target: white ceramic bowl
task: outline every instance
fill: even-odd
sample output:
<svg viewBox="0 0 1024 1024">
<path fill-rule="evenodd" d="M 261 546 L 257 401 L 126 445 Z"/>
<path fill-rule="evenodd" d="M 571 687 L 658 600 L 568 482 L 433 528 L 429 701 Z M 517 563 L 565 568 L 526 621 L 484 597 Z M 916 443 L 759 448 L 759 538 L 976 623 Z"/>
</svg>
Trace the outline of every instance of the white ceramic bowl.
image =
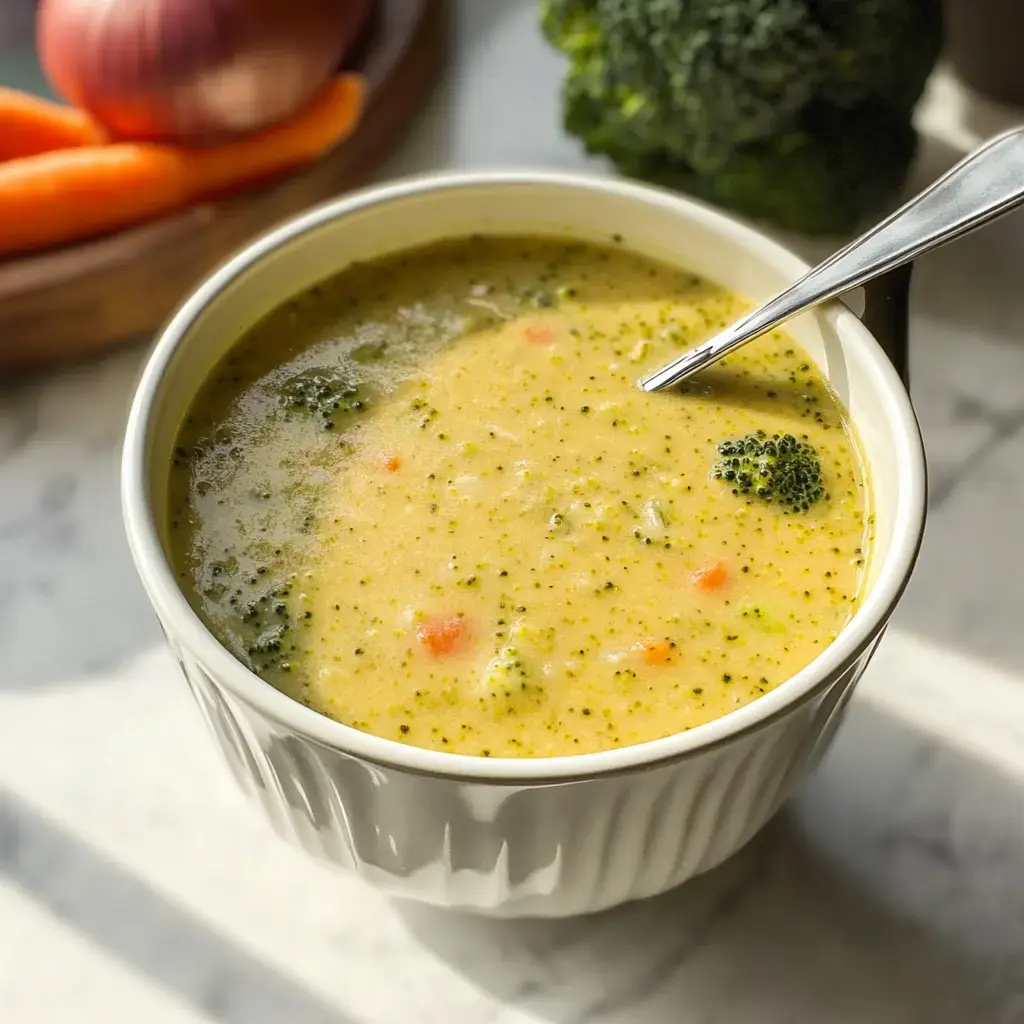
<svg viewBox="0 0 1024 1024">
<path fill-rule="evenodd" d="M 765 297 L 807 269 L 797 257 L 737 221 L 678 195 L 618 180 L 546 171 L 435 175 L 358 193 L 311 211 L 255 242 L 202 285 L 167 325 L 145 371 L 132 409 L 124 452 L 123 497 L 129 542 L 143 582 L 196 699 L 234 774 L 279 832 L 321 858 L 353 870 L 392 893 L 437 904 L 505 915 L 569 915 L 659 893 L 719 863 L 751 839 L 816 763 L 910 576 L 925 518 L 925 464 L 919 431 L 907 394 L 880 347 L 854 315 L 837 302 L 791 325 L 849 409 L 871 469 L 877 530 L 866 600 L 842 634 L 807 668 L 752 704 L 683 734 L 602 753 L 548 759 L 482 759 L 410 747 L 345 727 L 293 701 L 254 676 L 208 633 L 178 588 L 166 554 L 165 511 L 170 451 L 185 410 L 211 368 L 252 324 L 283 300 L 348 264 L 445 237 L 482 233 L 532 233 L 601 241 L 621 233 L 629 249 L 693 270 L 754 299 Z"/>
</svg>

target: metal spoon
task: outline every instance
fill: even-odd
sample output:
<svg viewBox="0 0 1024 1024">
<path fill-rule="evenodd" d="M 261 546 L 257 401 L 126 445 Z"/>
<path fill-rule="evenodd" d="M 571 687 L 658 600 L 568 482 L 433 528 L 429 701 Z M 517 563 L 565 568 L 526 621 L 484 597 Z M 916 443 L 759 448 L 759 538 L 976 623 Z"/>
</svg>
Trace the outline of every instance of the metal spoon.
<svg viewBox="0 0 1024 1024">
<path fill-rule="evenodd" d="M 826 300 L 832 299 L 975 229 L 1007 213 L 1024 202 L 1024 129 L 1016 129 L 997 136 L 970 154 L 939 179 L 883 221 L 808 272 L 802 278 L 724 330 L 638 382 L 641 389 L 651 393 L 672 386 L 798 314 Z"/>
</svg>

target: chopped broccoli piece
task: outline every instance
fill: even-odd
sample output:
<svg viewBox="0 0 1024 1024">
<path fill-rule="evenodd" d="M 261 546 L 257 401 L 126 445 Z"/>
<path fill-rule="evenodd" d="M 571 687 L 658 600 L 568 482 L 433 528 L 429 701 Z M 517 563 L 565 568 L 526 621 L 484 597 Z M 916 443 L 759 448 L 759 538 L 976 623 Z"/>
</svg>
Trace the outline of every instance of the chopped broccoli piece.
<svg viewBox="0 0 1024 1024">
<path fill-rule="evenodd" d="M 526 670 L 519 651 L 515 646 L 505 646 L 488 662 L 484 675 L 484 685 L 487 691 L 493 694 L 502 693 L 509 697 L 514 690 L 525 688 Z"/>
<path fill-rule="evenodd" d="M 549 517 L 548 524 L 548 532 L 553 535 L 565 535 L 571 532 L 571 523 L 567 514 L 560 511 L 556 511 Z"/>
<path fill-rule="evenodd" d="M 351 358 L 356 362 L 362 364 L 377 362 L 383 358 L 387 351 L 387 343 L 383 341 L 379 342 L 369 342 L 356 346 L 351 352 Z"/>
<path fill-rule="evenodd" d="M 786 512 L 804 512 L 821 499 L 827 497 L 823 482 L 820 460 L 813 446 L 789 434 L 768 436 L 763 430 L 740 438 L 722 441 L 717 447 L 719 458 L 713 463 L 712 476 L 731 484 L 735 495 L 752 495 L 768 504 L 780 505 Z"/>
<path fill-rule="evenodd" d="M 567 130 L 581 139 L 590 152 L 608 155 L 624 172 L 682 189 L 786 228 L 816 233 L 847 230 L 901 184 L 917 145 L 909 119 L 941 46 L 941 5 L 930 0 L 541 0 L 542 28 L 550 43 L 571 58 L 563 89 L 563 118 Z"/>
<path fill-rule="evenodd" d="M 279 623 L 272 626 L 260 634 L 248 648 L 250 654 L 259 655 L 280 651 L 283 638 L 287 628 L 284 624 Z"/>
<path fill-rule="evenodd" d="M 372 402 L 372 392 L 366 384 L 357 382 L 334 371 L 321 369 L 314 369 L 301 372 L 287 380 L 280 389 L 279 398 L 280 403 L 288 413 L 303 413 L 320 419 L 327 428 L 333 427 L 336 417 L 364 412 Z"/>
<path fill-rule="evenodd" d="M 740 607 L 741 616 L 762 632 L 772 634 L 786 632 L 786 626 L 777 617 L 766 610 L 763 605 L 744 600 Z"/>
</svg>

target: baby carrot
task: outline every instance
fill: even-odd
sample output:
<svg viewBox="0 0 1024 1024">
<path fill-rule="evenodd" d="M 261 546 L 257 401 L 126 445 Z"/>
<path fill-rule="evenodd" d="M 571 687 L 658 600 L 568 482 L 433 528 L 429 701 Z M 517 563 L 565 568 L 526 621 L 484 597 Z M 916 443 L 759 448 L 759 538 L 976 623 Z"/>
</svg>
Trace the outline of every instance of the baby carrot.
<svg viewBox="0 0 1024 1024">
<path fill-rule="evenodd" d="M 0 161 L 32 156 L 52 151 L 85 146 L 97 146 L 105 141 L 105 133 L 87 114 L 73 107 L 53 102 L 23 91 L 0 86 Z"/>
<path fill-rule="evenodd" d="M 340 75 L 307 108 L 290 121 L 243 139 L 201 149 L 142 143 L 121 143 L 77 148 L 17 159 L 0 165 L 0 255 L 22 253 L 114 231 L 184 207 L 190 203 L 277 174 L 323 155 L 352 131 L 362 111 L 363 87 L 359 75 Z"/>
<path fill-rule="evenodd" d="M 181 207 L 192 199 L 184 156 L 179 150 L 138 144 L 117 144 L 108 146 L 78 148 L 14 160 L 0 166 L 0 256 L 82 239 L 134 224 Z"/>
</svg>

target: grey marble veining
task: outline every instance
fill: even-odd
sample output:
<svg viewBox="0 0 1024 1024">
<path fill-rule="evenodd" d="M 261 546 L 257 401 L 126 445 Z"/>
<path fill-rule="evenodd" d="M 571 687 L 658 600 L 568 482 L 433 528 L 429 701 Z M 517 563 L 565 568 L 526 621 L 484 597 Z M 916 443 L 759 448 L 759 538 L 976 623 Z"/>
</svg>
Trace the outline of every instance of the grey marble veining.
<svg viewBox="0 0 1024 1024">
<path fill-rule="evenodd" d="M 945 687 L 966 692 L 957 710 L 929 709 L 944 725 L 937 731 L 858 698 L 823 768 L 768 832 L 711 877 L 667 896 L 581 921 L 499 923 L 389 903 L 352 880 L 325 875 L 261 831 L 224 780 L 168 660 L 153 654 L 160 636 L 131 567 L 120 523 L 117 468 L 125 412 L 145 351 L 131 347 L 86 365 L 0 387 L 0 889 L 41 912 L 33 933 L 51 937 L 37 950 L 94 989 L 26 990 L 15 964 L 30 918 L 0 915 L 0 1021 L 86 1021 L 77 1006 L 123 1007 L 108 1018 L 236 1024 L 356 1024 L 405 1020 L 491 1024 L 626 1022 L 638 1024 L 1018 1024 L 1024 1021 L 1024 755 L 986 758 L 984 727 L 973 755 L 949 742 L 970 712 L 971 685 L 1001 670 L 992 686 L 1024 689 L 1024 575 L 1015 569 L 1024 486 L 1024 223 L 1017 215 L 920 262 L 913 289 L 912 390 L 928 446 L 933 484 L 931 519 L 920 565 L 894 627 L 962 658 Z M 554 100 L 561 66 L 540 42 L 530 0 L 468 0 L 458 5 L 455 60 L 424 118 L 381 177 L 440 167 L 524 164 L 594 167 L 560 132 Z M 944 130 L 927 136 L 918 171 L 919 184 L 950 165 L 964 149 L 959 139 L 1002 126 L 992 110 L 942 92 L 924 120 Z M 897 685 L 904 659 L 880 656 L 873 686 Z M 810 258 L 823 253 L 821 245 L 799 244 Z M 1008 716 L 1024 706 L 1007 697 Z"/>
</svg>

